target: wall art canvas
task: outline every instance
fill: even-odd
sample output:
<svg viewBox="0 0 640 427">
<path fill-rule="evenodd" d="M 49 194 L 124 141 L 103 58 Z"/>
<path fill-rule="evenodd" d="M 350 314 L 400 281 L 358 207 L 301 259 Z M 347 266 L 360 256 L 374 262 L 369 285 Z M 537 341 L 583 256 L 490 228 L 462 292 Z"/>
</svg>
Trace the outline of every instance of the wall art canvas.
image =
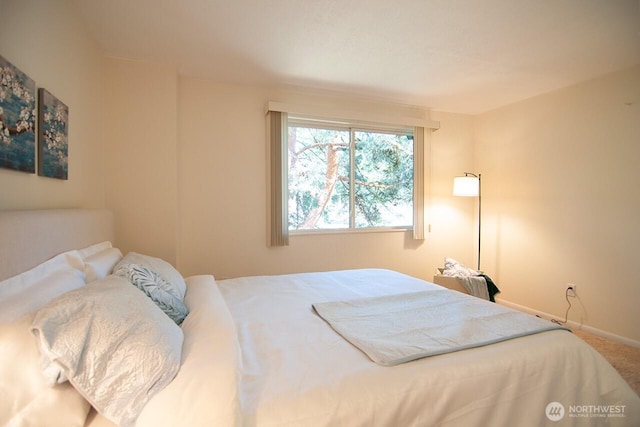
<svg viewBox="0 0 640 427">
<path fill-rule="evenodd" d="M 36 102 L 35 81 L 30 78 L 0 55 L 0 167 L 31 173 L 35 173 L 35 128 Z"/>
<path fill-rule="evenodd" d="M 38 127 L 39 131 L 38 172 L 40 176 L 50 177 L 64 180 L 68 179 L 68 122 L 69 110 L 67 106 L 45 89 L 39 88 L 39 106 Z"/>
</svg>

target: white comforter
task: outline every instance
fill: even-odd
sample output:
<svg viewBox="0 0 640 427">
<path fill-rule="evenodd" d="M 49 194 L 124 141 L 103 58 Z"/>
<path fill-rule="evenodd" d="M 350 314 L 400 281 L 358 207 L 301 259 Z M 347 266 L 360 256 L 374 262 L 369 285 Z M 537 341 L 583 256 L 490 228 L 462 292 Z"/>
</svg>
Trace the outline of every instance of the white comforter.
<svg viewBox="0 0 640 427">
<path fill-rule="evenodd" d="M 378 366 L 334 331 L 311 310 L 312 303 L 440 288 L 433 284 L 386 270 L 356 270 L 348 271 L 234 279 L 217 282 L 236 323 L 242 354 L 240 395 L 245 425 L 272 426 L 501 426 L 554 424 L 546 418 L 545 409 L 551 401 L 561 402 L 569 411 L 569 405 L 626 405 L 626 417 L 610 420 L 623 425 L 632 425 L 640 419 L 640 401 L 618 374 L 600 355 L 579 339 L 566 331 L 546 332 L 473 349 L 423 359 L 392 367 Z M 567 416 L 562 425 L 602 425 L 602 419 L 571 419 Z"/>
<path fill-rule="evenodd" d="M 191 312 L 183 325 L 185 338 L 181 370 L 171 384 L 151 399 L 139 418 L 137 426 L 339 426 L 466 426 L 557 425 L 546 419 L 545 410 L 550 401 L 562 403 L 568 411 L 570 405 L 625 405 L 625 417 L 608 419 L 613 425 L 640 425 L 640 400 L 606 361 L 582 341 L 566 331 L 546 332 L 473 349 L 423 359 L 392 367 L 378 366 L 336 333 L 311 310 L 312 303 L 440 288 L 433 284 L 385 270 L 357 270 L 351 271 L 232 279 L 218 282 L 218 286 L 205 276 L 189 279 L 185 301 Z M 559 425 L 602 425 L 602 419 L 570 418 L 566 415 Z M 101 416 L 90 420 L 91 427 L 110 425 Z"/>
</svg>

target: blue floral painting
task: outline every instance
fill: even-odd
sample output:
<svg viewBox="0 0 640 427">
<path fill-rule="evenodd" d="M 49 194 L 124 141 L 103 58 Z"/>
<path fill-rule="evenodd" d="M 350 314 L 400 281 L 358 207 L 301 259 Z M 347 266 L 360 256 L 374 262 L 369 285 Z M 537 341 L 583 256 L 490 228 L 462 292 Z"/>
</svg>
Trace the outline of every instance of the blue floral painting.
<svg viewBox="0 0 640 427">
<path fill-rule="evenodd" d="M 39 91 L 39 120 L 38 124 L 39 132 L 39 153 L 38 158 L 39 168 L 38 173 L 42 176 L 56 178 L 65 180 L 68 179 L 68 122 L 69 110 L 67 106 L 46 90 L 41 88 Z"/>
<path fill-rule="evenodd" d="M 36 111 L 35 88 L 35 81 L 30 78 L 0 55 L 0 167 L 21 171 L 35 173 L 35 117 Z"/>
</svg>

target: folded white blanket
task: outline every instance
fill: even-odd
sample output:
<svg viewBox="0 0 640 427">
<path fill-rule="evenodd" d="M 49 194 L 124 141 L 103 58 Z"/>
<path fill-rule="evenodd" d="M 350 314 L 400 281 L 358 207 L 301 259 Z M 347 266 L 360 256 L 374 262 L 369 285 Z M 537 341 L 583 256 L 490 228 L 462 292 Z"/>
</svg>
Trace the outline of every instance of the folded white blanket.
<svg viewBox="0 0 640 427">
<path fill-rule="evenodd" d="M 391 366 L 421 358 L 490 344 L 518 337 L 555 329 L 566 329 L 549 321 L 459 293 L 446 290 L 424 291 L 338 302 L 329 302 L 313 304 L 314 309 L 333 329 L 366 354 L 371 360 L 380 365 Z"/>
</svg>

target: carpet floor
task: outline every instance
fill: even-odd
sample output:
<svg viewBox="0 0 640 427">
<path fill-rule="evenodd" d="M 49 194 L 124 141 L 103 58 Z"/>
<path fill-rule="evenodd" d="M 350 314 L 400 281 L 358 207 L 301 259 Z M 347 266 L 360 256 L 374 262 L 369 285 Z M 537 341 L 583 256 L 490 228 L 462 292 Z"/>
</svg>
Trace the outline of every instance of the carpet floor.
<svg viewBox="0 0 640 427">
<path fill-rule="evenodd" d="M 635 392 L 640 396 L 640 349 L 636 348 L 614 341 L 577 329 L 573 329 L 574 334 L 583 340 L 601 354 L 620 374 L 628 383 Z"/>
</svg>

